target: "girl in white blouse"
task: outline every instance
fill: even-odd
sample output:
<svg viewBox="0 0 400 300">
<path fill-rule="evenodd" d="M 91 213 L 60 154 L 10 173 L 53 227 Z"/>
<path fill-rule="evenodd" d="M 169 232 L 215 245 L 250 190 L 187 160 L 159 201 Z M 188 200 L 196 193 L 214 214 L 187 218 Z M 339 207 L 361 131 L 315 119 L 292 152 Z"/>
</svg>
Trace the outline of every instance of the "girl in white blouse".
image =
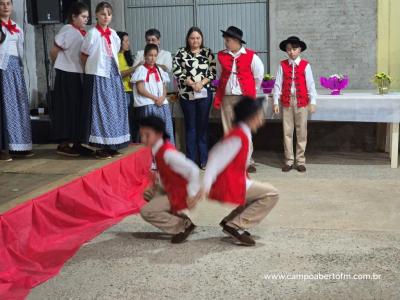
<svg viewBox="0 0 400 300">
<path fill-rule="evenodd" d="M 12 0 L 0 0 L 0 24 L 3 35 L 0 45 L 0 145 L 0 160 L 8 161 L 12 160 L 12 156 L 32 156 L 32 145 L 29 100 L 28 94 L 24 77 L 22 61 L 23 55 L 23 51 L 24 35 L 22 29 L 10 18 L 13 11 L 13 4 Z"/>
<path fill-rule="evenodd" d="M 67 156 L 76 157 L 82 155 L 92 155 L 93 151 L 81 145 L 79 127 L 81 111 L 82 111 L 82 98 L 83 94 L 82 81 L 83 66 L 80 60 L 80 53 L 83 41 L 86 34 L 85 28 L 89 17 L 88 7 L 84 3 L 78 2 L 74 2 L 71 6 L 68 17 L 69 24 L 63 26 L 56 36 L 53 48 L 50 53 L 56 71 L 55 86 L 54 85 L 55 95 L 52 110 L 52 123 L 54 138 L 60 143 L 56 150 L 58 154 Z"/>
<path fill-rule="evenodd" d="M 162 118 L 166 125 L 166 131 L 170 137 L 170 141 L 174 144 L 174 136 L 171 112 L 167 98 L 167 90 L 166 85 L 170 80 L 168 74 L 159 67 L 156 64 L 159 49 L 157 45 L 151 44 L 147 44 L 144 50 L 144 55 L 145 63 L 137 68 L 132 76 L 131 81 L 133 83 L 135 114 L 138 122 L 145 117 L 153 115 Z M 136 142 L 140 142 L 138 139 Z"/>
<path fill-rule="evenodd" d="M 129 125 L 128 120 L 128 108 L 121 76 L 118 66 L 118 54 L 121 42 L 116 32 L 109 27 L 112 17 L 112 6 L 106 2 L 102 2 L 97 5 L 96 10 L 97 25 L 88 32 L 83 42 L 81 50 L 81 58 L 85 66 L 84 94 L 84 104 L 87 108 L 82 111 L 89 113 L 83 115 L 83 119 L 86 123 L 84 128 L 85 140 L 95 146 L 101 149 L 96 152 L 96 157 L 100 159 L 106 159 L 122 155 L 118 150 L 128 145 L 130 141 Z"/>
</svg>

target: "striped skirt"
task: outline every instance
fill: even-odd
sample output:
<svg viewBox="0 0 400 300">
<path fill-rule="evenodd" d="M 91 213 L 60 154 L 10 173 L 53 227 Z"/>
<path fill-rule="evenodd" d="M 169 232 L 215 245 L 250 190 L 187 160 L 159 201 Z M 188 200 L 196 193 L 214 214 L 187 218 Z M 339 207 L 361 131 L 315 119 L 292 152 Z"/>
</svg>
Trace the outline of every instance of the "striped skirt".
<svg viewBox="0 0 400 300">
<path fill-rule="evenodd" d="M 1 131 L 0 142 L 2 148 L 12 151 L 28 151 L 32 150 L 32 139 L 29 100 L 25 81 L 23 71 L 22 63 L 19 57 L 11 56 L 6 70 L 0 70 L 0 84 L 1 94 L 0 111 Z"/>
</svg>

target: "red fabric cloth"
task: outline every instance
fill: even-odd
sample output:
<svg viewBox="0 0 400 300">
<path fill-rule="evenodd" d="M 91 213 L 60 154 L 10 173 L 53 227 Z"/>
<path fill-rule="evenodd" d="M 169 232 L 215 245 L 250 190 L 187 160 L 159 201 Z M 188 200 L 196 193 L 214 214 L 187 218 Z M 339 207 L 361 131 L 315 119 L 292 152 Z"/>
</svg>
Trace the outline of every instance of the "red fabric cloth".
<svg viewBox="0 0 400 300">
<path fill-rule="evenodd" d="M 66 261 L 76 253 L 82 244 L 92 239 L 111 226 L 121 221 L 124 217 L 138 212 L 145 203 L 141 195 L 150 182 L 151 152 L 147 149 L 142 149 L 134 153 L 58 188 L 16 207 L 0 216 L 0 299 L 22 299 L 28 295 L 30 289 L 55 276 L 60 270 Z"/>
<path fill-rule="evenodd" d="M 155 158 L 157 166 L 160 176 L 161 180 L 171 205 L 171 211 L 175 213 L 181 210 L 188 208 L 187 203 L 187 187 L 188 183 L 186 179 L 181 176 L 174 171 L 166 164 L 164 159 L 164 155 L 166 151 L 177 151 L 174 145 L 169 142 L 165 142 L 164 144 L 156 154 Z"/>
<path fill-rule="evenodd" d="M 104 30 L 101 26 L 97 24 L 96 27 L 96 29 L 100 32 L 101 36 L 105 38 L 109 46 L 110 44 L 111 46 L 111 40 L 110 35 L 111 37 L 111 31 L 109 27 L 108 27 Z"/>
<path fill-rule="evenodd" d="M 308 62 L 302 59 L 297 67 L 295 63 L 294 74 L 294 81 L 296 90 L 297 106 L 300 107 L 304 107 L 308 105 L 309 99 L 306 81 L 305 72 Z M 293 77 L 293 68 L 291 64 L 290 66 L 289 60 L 283 60 L 281 64 L 283 72 L 283 79 L 281 100 L 283 107 L 290 107 L 290 101 L 292 81 Z"/>
<path fill-rule="evenodd" d="M 15 23 L 14 25 L 10 18 L 9 20 L 6 24 L 6 22 L 2 22 L 1 25 L 7 29 L 11 34 L 12 36 L 15 33 L 19 33 L 20 31 L 17 27 Z"/>
<path fill-rule="evenodd" d="M 157 67 L 155 66 L 152 67 L 147 64 L 144 64 L 144 66 L 147 70 L 146 82 L 149 82 L 150 76 L 152 74 L 156 75 L 155 76 L 156 81 L 159 82 L 160 80 L 160 78 Z"/>
<path fill-rule="evenodd" d="M 256 85 L 254 77 L 251 68 L 252 61 L 255 54 L 255 52 L 249 49 L 246 49 L 246 54 L 242 53 L 236 60 L 236 70 L 237 76 L 241 89 L 243 95 L 245 96 L 256 97 Z M 231 75 L 234 59 L 231 55 L 224 50 L 218 53 L 218 60 L 221 66 L 221 70 L 220 81 L 216 93 L 214 102 L 214 106 L 216 109 L 220 109 L 225 93 L 226 86 L 228 82 Z"/>
<path fill-rule="evenodd" d="M 246 202 L 246 193 L 247 161 L 249 149 L 249 140 L 241 127 L 235 127 L 225 138 L 237 137 L 241 138 L 242 146 L 239 152 L 229 165 L 225 169 L 222 173 L 221 172 L 212 186 L 210 191 L 209 198 L 217 201 L 240 205 L 244 205 Z"/>
</svg>

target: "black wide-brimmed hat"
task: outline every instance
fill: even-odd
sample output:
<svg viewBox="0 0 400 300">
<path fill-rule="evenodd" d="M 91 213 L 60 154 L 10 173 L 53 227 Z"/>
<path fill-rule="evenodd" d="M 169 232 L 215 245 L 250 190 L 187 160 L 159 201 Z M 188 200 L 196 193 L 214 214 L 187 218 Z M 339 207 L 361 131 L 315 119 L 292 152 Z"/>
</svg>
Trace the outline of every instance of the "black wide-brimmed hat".
<svg viewBox="0 0 400 300">
<path fill-rule="evenodd" d="M 299 45 L 303 52 L 304 51 L 307 49 L 307 46 L 305 42 L 301 41 L 298 37 L 294 36 L 290 36 L 292 37 L 289 37 L 285 40 L 280 43 L 279 47 L 282 51 L 286 52 L 286 48 L 287 44 L 295 44 Z"/>
<path fill-rule="evenodd" d="M 226 31 L 222 30 L 219 30 L 223 33 L 223 37 L 229 37 L 234 38 L 238 40 L 243 44 L 247 44 L 246 43 L 242 38 L 243 38 L 243 34 L 242 30 L 234 26 L 230 26 Z"/>
<path fill-rule="evenodd" d="M 239 102 L 234 106 L 234 110 L 235 118 L 234 123 L 238 124 L 237 123 L 245 121 L 251 118 L 263 108 L 263 104 L 265 100 L 265 97 L 258 97 L 255 99 L 251 97 L 246 96 L 242 96 Z"/>
</svg>

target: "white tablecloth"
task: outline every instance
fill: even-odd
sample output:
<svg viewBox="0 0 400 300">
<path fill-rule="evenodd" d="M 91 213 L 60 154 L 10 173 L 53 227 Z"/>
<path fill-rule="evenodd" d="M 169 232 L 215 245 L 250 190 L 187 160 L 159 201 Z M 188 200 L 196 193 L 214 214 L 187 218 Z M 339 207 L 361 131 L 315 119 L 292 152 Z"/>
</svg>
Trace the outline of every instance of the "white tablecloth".
<svg viewBox="0 0 400 300">
<path fill-rule="evenodd" d="M 379 95 L 373 91 L 344 91 L 342 95 L 334 96 L 326 94 L 320 94 L 317 98 L 317 109 L 316 113 L 310 115 L 309 119 L 314 121 L 365 122 L 392 123 L 400 123 L 400 93 L 392 93 L 385 95 Z M 281 116 L 273 114 L 273 102 L 272 97 L 269 97 L 265 104 L 265 114 L 267 119 L 280 119 Z M 183 118 L 180 105 L 172 105 L 174 118 Z M 210 115 L 211 118 L 220 118 L 220 111 L 212 108 Z"/>
</svg>

